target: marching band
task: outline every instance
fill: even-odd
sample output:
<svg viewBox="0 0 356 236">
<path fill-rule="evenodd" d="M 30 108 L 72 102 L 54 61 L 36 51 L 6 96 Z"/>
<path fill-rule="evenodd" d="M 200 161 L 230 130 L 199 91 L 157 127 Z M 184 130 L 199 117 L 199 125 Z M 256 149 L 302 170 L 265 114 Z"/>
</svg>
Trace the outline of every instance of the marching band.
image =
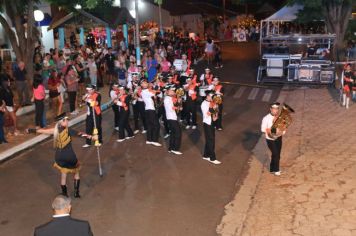
<svg viewBox="0 0 356 236">
<path fill-rule="evenodd" d="M 109 94 L 112 102 L 112 108 L 114 115 L 114 128 L 119 134 L 119 139 L 116 141 L 120 143 L 139 133 L 146 134 L 146 144 L 158 147 L 163 145 L 159 142 L 161 122 L 165 131 L 164 138 L 169 138 L 169 142 L 168 152 L 177 155 L 183 155 L 180 151 L 182 135 L 182 126 L 186 129 L 197 130 L 197 116 L 200 106 L 202 112 L 203 124 L 206 142 L 203 155 L 203 159 L 208 160 L 214 164 L 220 164 L 215 155 L 215 130 L 222 131 L 222 115 L 224 90 L 218 78 L 213 76 L 209 68 L 205 68 L 205 73 L 199 77 L 188 63 L 188 67 L 181 73 L 177 72 L 173 65 L 169 73 L 157 74 L 151 82 L 148 82 L 147 75 L 142 67 L 136 69 L 134 68 L 128 72 L 128 80 L 126 86 L 120 85 L 116 82 L 112 84 Z M 96 104 L 100 104 L 100 97 L 92 94 L 100 94 L 88 86 L 87 93 L 83 98 L 89 106 L 96 102 Z M 93 116 L 91 117 L 96 108 L 94 107 L 88 112 L 87 125 L 87 133 L 91 132 Z M 95 115 L 99 132 L 98 137 L 101 144 L 101 114 L 99 110 Z M 129 119 L 131 108 L 133 114 L 134 130 L 131 129 Z M 85 146 L 86 147 L 90 146 L 90 139 Z"/>
</svg>

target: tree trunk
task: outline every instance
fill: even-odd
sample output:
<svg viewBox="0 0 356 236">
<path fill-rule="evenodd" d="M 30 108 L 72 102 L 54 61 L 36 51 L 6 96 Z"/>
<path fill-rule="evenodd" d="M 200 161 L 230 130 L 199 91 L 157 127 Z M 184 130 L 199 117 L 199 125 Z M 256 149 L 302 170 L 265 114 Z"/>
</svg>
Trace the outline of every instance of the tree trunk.
<svg viewBox="0 0 356 236">
<path fill-rule="evenodd" d="M 3 27 L 9 39 L 17 61 L 23 61 L 26 66 L 27 76 L 27 80 L 30 84 L 32 82 L 34 69 L 33 68 L 33 57 L 34 53 L 35 43 L 38 39 L 39 34 L 35 26 L 34 15 L 33 16 L 34 6 L 34 0 L 28 0 L 26 3 L 25 12 L 20 12 L 19 9 L 23 8 L 24 1 L 20 0 L 12 0 L 11 3 L 8 1 L 4 1 L 3 6 L 11 22 L 8 22 L 4 16 L 0 14 L 0 23 Z M 24 25 L 22 19 L 23 15 L 27 15 L 27 26 Z M 15 27 L 14 31 L 11 27 Z"/>
</svg>

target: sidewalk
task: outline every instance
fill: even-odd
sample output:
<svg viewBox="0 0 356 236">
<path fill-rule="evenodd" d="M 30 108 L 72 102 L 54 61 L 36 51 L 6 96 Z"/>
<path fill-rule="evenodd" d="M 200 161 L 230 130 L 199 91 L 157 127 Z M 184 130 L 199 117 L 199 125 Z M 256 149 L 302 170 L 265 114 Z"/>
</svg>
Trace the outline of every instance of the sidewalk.
<svg viewBox="0 0 356 236">
<path fill-rule="evenodd" d="M 353 104 L 348 111 L 337 103 L 338 97 L 335 92 L 326 88 L 318 89 L 298 89 L 282 92 L 282 98 L 278 100 L 284 101 L 296 110 L 293 123 L 284 138 L 282 152 L 281 165 L 282 175 L 278 177 L 270 174 L 268 170 L 269 160 L 269 153 L 263 136 L 256 146 L 248 175 L 232 203 L 226 206 L 226 213 L 216 232 L 223 235 L 263 236 L 271 235 L 275 236 L 302 235 L 315 235 L 320 236 L 337 235 L 341 236 L 356 235 L 356 169 L 356 143 L 355 139 L 356 131 L 356 105 Z"/>
<path fill-rule="evenodd" d="M 45 140 L 50 136 L 44 135 L 25 134 L 24 130 L 29 127 L 34 128 L 34 111 L 18 117 L 18 127 L 21 132 L 21 134 L 17 136 L 9 135 L 6 136 L 8 143 L 0 145 L 0 163 L 13 156 L 20 153 L 25 150 Z M 69 109 L 68 100 L 66 100 L 63 107 L 63 110 L 66 111 L 67 115 L 70 119 L 70 126 L 77 124 L 85 120 L 86 116 L 86 106 L 78 107 L 79 114 L 75 116 L 71 116 L 68 111 Z M 110 102 L 109 95 L 109 86 L 105 86 L 99 90 L 102 97 L 102 110 L 106 110 Z M 55 124 L 53 110 L 49 107 L 47 102 L 45 106 L 46 108 L 47 126 L 51 126 Z"/>
</svg>

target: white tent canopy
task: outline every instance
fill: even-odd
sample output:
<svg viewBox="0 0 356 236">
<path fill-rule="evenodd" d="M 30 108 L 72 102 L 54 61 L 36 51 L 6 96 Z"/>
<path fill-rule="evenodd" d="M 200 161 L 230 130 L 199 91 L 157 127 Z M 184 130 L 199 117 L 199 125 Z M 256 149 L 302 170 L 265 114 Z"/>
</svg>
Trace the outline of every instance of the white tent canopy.
<svg viewBox="0 0 356 236">
<path fill-rule="evenodd" d="M 296 19 L 297 17 L 298 12 L 303 9 L 303 6 L 298 4 L 294 4 L 296 5 L 289 6 L 285 6 L 275 13 L 269 17 L 264 20 L 265 21 L 292 21 Z"/>
</svg>

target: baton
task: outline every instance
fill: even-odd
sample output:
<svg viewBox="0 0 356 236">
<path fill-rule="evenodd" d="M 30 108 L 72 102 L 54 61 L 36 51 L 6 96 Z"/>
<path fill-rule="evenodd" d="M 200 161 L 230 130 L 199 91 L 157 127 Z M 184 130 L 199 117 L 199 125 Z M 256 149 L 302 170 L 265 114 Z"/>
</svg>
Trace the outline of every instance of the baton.
<svg viewBox="0 0 356 236">
<path fill-rule="evenodd" d="M 97 150 L 98 167 L 99 171 L 99 176 L 101 177 L 103 176 L 101 163 L 100 150 L 100 144 L 98 139 L 96 140 L 95 140 L 94 144 Z M 93 136 L 97 135 L 98 137 L 98 131 L 96 123 L 96 117 L 95 119 L 96 113 L 95 115 L 94 103 L 92 107 L 93 116 L 94 128 L 93 132 Z"/>
</svg>

